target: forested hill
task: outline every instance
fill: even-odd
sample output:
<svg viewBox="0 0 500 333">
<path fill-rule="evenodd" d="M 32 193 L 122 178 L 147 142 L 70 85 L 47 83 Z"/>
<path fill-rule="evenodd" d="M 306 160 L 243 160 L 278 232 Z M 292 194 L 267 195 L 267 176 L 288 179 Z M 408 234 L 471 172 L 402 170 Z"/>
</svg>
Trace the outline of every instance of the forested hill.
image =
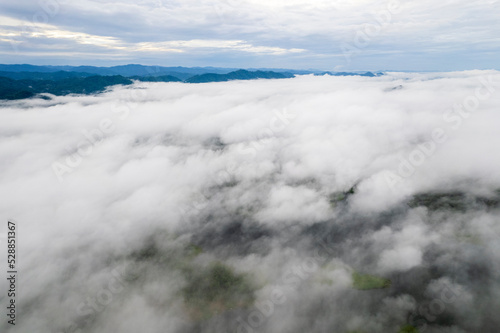
<svg viewBox="0 0 500 333">
<path fill-rule="evenodd" d="M 80 94 L 93 94 L 105 91 L 109 87 L 115 85 L 129 85 L 135 81 L 152 82 L 174 82 L 197 83 L 222 82 L 236 80 L 271 79 L 278 79 L 293 78 L 296 73 L 284 71 L 280 72 L 256 70 L 257 71 L 239 70 L 224 73 L 222 69 L 214 69 L 215 73 L 204 73 L 202 69 L 193 69 L 178 67 L 153 72 L 143 70 L 144 66 L 136 65 L 129 65 L 141 67 L 119 68 L 121 72 L 130 74 L 134 73 L 137 75 L 108 75 L 113 72 L 110 68 L 88 67 L 75 67 L 67 71 L 65 67 L 46 68 L 41 66 L 23 65 L 0 65 L 0 99 L 12 100 L 29 98 L 42 93 L 57 95 Z M 351 75 L 374 76 L 378 75 L 370 72 L 364 73 L 340 73 L 322 72 L 320 73 L 306 73 L 318 75 Z M 179 73 L 179 76 L 171 75 L 166 73 Z M 198 72 L 202 74 L 191 75 Z M 172 72 L 173 69 L 180 72 Z M 101 72 L 97 76 L 95 72 Z"/>
<path fill-rule="evenodd" d="M 226 81 L 235 80 L 241 80 L 264 79 L 276 79 L 291 78 L 296 75 L 289 73 L 279 73 L 271 71 L 255 71 L 253 72 L 245 70 L 239 70 L 225 74 L 218 74 L 210 73 L 198 75 L 191 77 L 184 82 L 193 83 L 222 82 Z"/>
<path fill-rule="evenodd" d="M 0 77 L 0 99 L 11 99 L 9 100 L 28 98 L 41 93 L 49 93 L 55 95 L 80 94 L 91 94 L 104 91 L 107 87 L 120 84 L 126 85 L 134 83 L 132 80 L 121 76 L 92 76 L 84 78 L 69 78 L 57 80 L 36 80 L 30 79 L 16 80 L 4 77 Z"/>
</svg>

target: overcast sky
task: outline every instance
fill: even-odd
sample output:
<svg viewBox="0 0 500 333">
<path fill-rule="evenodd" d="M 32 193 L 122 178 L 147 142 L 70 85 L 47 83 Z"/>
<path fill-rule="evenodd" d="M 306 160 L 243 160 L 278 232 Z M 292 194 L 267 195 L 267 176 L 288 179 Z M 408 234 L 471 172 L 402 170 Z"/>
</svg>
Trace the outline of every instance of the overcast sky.
<svg viewBox="0 0 500 333">
<path fill-rule="evenodd" d="M 336 70 L 400 70 L 419 71 L 432 70 L 499 69 L 500 33 L 500 0 L 448 0 L 444 1 L 424 0 L 415 1 L 329 0 L 133 0 L 113 1 L 26 0 L 20 1 L 0 0 L 0 62 L 63 65 L 100 65 L 105 66 L 133 63 L 172 66 L 269 67 Z"/>
</svg>

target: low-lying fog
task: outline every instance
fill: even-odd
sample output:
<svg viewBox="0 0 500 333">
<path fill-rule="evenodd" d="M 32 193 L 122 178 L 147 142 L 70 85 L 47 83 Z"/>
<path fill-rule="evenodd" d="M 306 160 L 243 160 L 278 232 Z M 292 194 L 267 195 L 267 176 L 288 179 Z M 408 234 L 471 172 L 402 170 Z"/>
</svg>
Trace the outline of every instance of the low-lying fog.
<svg viewBox="0 0 500 333">
<path fill-rule="evenodd" d="M 6 280 L 2 283 L 0 329 L 15 332 L 150 332 L 273 332 L 395 333 L 400 332 L 499 332 L 500 317 L 500 73 L 495 71 L 420 74 L 392 73 L 377 78 L 301 76 L 293 79 L 245 81 L 202 84 L 166 83 L 138 83 L 129 87 L 117 87 L 99 96 L 71 96 L 0 103 L 0 184 L 1 254 L 5 257 L 7 220 L 17 221 L 19 250 L 18 310 L 16 326 L 8 325 L 5 318 Z"/>
</svg>

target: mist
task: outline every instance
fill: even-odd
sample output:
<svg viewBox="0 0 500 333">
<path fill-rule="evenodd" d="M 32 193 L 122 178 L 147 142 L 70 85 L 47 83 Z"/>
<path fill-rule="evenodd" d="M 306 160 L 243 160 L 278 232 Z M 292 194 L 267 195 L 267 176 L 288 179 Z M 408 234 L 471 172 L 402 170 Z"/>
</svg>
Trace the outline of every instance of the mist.
<svg viewBox="0 0 500 333">
<path fill-rule="evenodd" d="M 378 77 L 297 76 L 293 79 L 242 81 L 200 84 L 138 82 L 128 87 L 117 86 L 96 96 L 52 96 L 0 103 L 0 212 L 1 220 L 18 222 L 19 266 L 18 320 L 14 328 L 2 321 L 0 329 L 15 332 L 285 332 L 397 332 L 407 324 L 423 332 L 496 332 L 500 326 L 500 155 L 497 150 L 500 144 L 500 72 L 491 70 L 444 73 L 391 73 Z M 224 291 L 208 297 L 221 274 L 224 278 Z M 6 230 L 0 229 L 1 248 L 5 248 Z"/>
</svg>

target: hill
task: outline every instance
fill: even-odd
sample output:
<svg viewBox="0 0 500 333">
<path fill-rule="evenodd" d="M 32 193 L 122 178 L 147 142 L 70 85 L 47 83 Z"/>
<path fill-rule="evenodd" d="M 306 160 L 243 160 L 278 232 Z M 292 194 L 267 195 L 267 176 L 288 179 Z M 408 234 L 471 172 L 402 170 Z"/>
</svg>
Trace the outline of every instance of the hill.
<svg viewBox="0 0 500 333">
<path fill-rule="evenodd" d="M 5 77 L 16 80 L 59 80 L 71 78 L 82 78 L 92 76 L 95 74 L 80 72 L 69 72 L 65 71 L 49 72 L 29 72 L 25 71 L 21 72 L 9 71 L 0 71 L 0 77 Z"/>
<path fill-rule="evenodd" d="M 15 80 L 4 77 L 0 77 L 0 99 L 6 99 L 10 100 L 28 98 L 41 93 L 48 93 L 56 95 L 79 94 L 90 94 L 104 91 L 107 87 L 120 84 L 126 85 L 134 83 L 130 79 L 119 76 L 93 76 L 84 78 L 71 78 L 59 80 Z"/>
<path fill-rule="evenodd" d="M 107 87 L 120 84 L 125 85 L 133 84 L 133 80 L 145 82 L 175 82 L 198 83 L 223 82 L 235 80 L 278 79 L 292 78 L 297 74 L 305 74 L 343 76 L 361 76 L 372 77 L 383 75 L 382 73 L 333 72 L 287 71 L 267 71 L 261 70 L 251 71 L 242 69 L 236 70 L 208 67 L 196 67 L 192 68 L 131 65 L 108 67 L 80 66 L 45 66 L 23 65 L 0 65 L 0 99 L 10 100 L 28 98 L 41 93 L 48 93 L 56 95 L 79 94 L 92 94 L 104 91 Z"/>
<path fill-rule="evenodd" d="M 258 71 L 252 72 L 245 70 L 239 70 L 225 74 L 213 74 L 213 73 L 198 75 L 191 77 L 184 82 L 193 83 L 222 82 L 226 81 L 237 80 L 267 79 L 278 79 L 291 78 L 295 75 L 288 73 L 280 73 L 269 71 Z"/>
</svg>

